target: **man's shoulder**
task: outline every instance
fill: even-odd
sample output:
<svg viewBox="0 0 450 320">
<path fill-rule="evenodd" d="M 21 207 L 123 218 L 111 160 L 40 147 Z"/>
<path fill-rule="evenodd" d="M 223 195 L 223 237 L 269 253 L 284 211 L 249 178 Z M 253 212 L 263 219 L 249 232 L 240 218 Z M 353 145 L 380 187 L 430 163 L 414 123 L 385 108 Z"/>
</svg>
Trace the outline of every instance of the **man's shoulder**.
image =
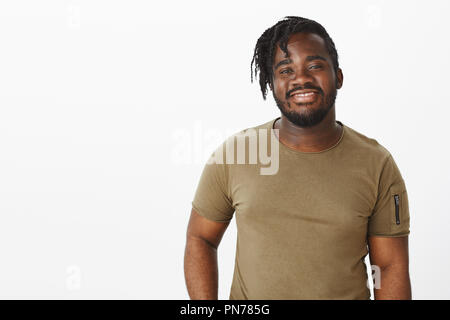
<svg viewBox="0 0 450 320">
<path fill-rule="evenodd" d="M 255 137 L 260 135 L 262 131 L 265 131 L 266 137 L 273 124 L 276 119 L 275 118 L 273 119 L 268 121 L 261 124 L 256 125 L 252 126 L 236 131 L 233 133 L 227 136 L 225 140 L 222 142 L 221 146 L 225 145 L 226 143 L 230 143 L 230 141 L 233 141 L 240 137 L 242 138 L 244 137 L 255 136 Z"/>
<path fill-rule="evenodd" d="M 363 151 L 372 156 L 379 156 L 383 158 L 389 157 L 390 153 L 387 148 L 382 145 L 377 139 L 370 137 L 351 127 L 347 125 L 345 125 L 346 132 L 345 132 L 347 144 L 355 151 Z M 257 132 L 261 129 L 264 130 L 268 130 L 273 128 L 273 123 L 278 118 L 275 118 L 260 124 L 242 129 L 229 136 L 228 139 L 243 135 L 249 136 L 252 133 Z"/>
<path fill-rule="evenodd" d="M 276 118 L 270 120 L 260 124 L 248 127 L 227 135 L 225 139 L 219 144 L 211 155 L 208 163 L 222 161 L 228 152 L 232 157 L 237 153 L 239 142 L 245 141 L 246 138 L 253 138 L 251 141 L 258 143 L 257 141 L 270 137 L 270 130 Z M 250 147 L 250 143 L 244 143 L 244 145 L 246 153 L 249 147 Z M 218 156 L 220 159 L 216 160 Z M 213 162 L 212 159 L 216 159 Z"/>
<path fill-rule="evenodd" d="M 273 124 L 276 119 L 272 119 L 268 121 L 258 125 L 248 127 L 241 130 L 235 133 L 233 136 L 245 134 L 247 134 L 251 132 L 257 132 L 261 129 L 266 130 L 271 129 Z"/>
<path fill-rule="evenodd" d="M 391 155 L 388 149 L 384 146 L 376 139 L 368 136 L 364 134 L 357 130 L 345 125 L 346 129 L 346 140 L 347 146 L 358 153 L 362 152 L 371 157 L 382 159 L 386 159 Z"/>
</svg>

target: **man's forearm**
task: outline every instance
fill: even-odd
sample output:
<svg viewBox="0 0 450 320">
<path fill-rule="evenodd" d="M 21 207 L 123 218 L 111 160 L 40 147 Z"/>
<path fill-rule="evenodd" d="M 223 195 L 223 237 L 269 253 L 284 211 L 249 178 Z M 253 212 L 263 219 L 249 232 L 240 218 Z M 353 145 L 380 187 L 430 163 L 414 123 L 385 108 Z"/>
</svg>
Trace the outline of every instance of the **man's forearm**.
<svg viewBox="0 0 450 320">
<path fill-rule="evenodd" d="M 409 273 L 407 266 L 397 266 L 389 266 L 381 269 L 380 289 L 374 289 L 375 300 L 409 300 L 412 298 L 411 291 L 411 287 Z"/>
<path fill-rule="evenodd" d="M 203 240 L 198 238 L 187 238 L 184 260 L 184 270 L 187 289 L 191 299 L 198 300 L 214 300 L 218 299 L 218 276 L 217 251 L 214 247 Z"/>
</svg>

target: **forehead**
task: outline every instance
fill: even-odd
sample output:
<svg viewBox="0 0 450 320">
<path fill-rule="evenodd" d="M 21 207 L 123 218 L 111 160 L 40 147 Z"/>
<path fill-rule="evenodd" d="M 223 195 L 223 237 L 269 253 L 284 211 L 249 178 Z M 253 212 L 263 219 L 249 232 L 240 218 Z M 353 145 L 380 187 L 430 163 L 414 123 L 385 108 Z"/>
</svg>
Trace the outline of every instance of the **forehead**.
<svg viewBox="0 0 450 320">
<path fill-rule="evenodd" d="M 317 54 L 328 58 L 328 51 L 327 53 L 325 42 L 320 36 L 313 33 L 300 32 L 294 34 L 289 37 L 287 44 L 287 48 L 289 56 L 296 55 L 304 55 L 309 54 L 315 55 Z M 277 44 L 275 55 L 275 61 L 281 60 L 285 58 L 285 54 Z"/>
</svg>

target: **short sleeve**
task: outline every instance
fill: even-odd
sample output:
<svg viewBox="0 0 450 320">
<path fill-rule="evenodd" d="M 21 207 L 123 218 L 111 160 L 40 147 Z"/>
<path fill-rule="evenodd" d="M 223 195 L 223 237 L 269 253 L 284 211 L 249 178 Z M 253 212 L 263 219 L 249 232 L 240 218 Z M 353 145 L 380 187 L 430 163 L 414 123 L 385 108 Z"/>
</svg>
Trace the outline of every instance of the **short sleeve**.
<svg viewBox="0 0 450 320">
<path fill-rule="evenodd" d="M 375 236 L 398 237 L 405 236 L 410 233 L 410 218 L 408 198 L 406 186 L 399 169 L 390 154 L 382 170 L 379 182 L 377 200 L 368 222 L 368 236 Z"/>
<path fill-rule="evenodd" d="M 227 222 L 231 220 L 233 216 L 234 210 L 229 192 L 228 181 L 228 171 L 226 166 L 227 165 L 213 160 L 215 154 L 213 153 L 205 165 L 198 184 L 192 203 L 193 209 L 199 214 L 207 219 L 219 222 Z"/>
</svg>

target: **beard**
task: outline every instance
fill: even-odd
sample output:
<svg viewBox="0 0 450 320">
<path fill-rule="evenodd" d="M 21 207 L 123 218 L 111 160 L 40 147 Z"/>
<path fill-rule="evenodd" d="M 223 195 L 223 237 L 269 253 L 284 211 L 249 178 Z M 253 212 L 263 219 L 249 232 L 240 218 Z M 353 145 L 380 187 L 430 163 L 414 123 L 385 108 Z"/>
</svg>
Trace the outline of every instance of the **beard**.
<svg viewBox="0 0 450 320">
<path fill-rule="evenodd" d="M 330 109 L 334 106 L 337 94 L 337 90 L 335 86 L 331 93 L 325 96 L 322 90 L 319 91 L 320 96 L 322 97 L 320 105 L 317 109 L 310 108 L 306 108 L 305 112 L 297 112 L 291 108 L 291 103 L 286 100 L 287 108 L 282 101 L 276 97 L 274 91 L 272 91 L 273 96 L 276 103 L 282 114 L 292 123 L 300 127 L 311 127 L 321 122 L 325 117 L 328 113 Z M 295 103 L 295 105 L 304 106 L 308 106 L 314 103 Z"/>
</svg>

